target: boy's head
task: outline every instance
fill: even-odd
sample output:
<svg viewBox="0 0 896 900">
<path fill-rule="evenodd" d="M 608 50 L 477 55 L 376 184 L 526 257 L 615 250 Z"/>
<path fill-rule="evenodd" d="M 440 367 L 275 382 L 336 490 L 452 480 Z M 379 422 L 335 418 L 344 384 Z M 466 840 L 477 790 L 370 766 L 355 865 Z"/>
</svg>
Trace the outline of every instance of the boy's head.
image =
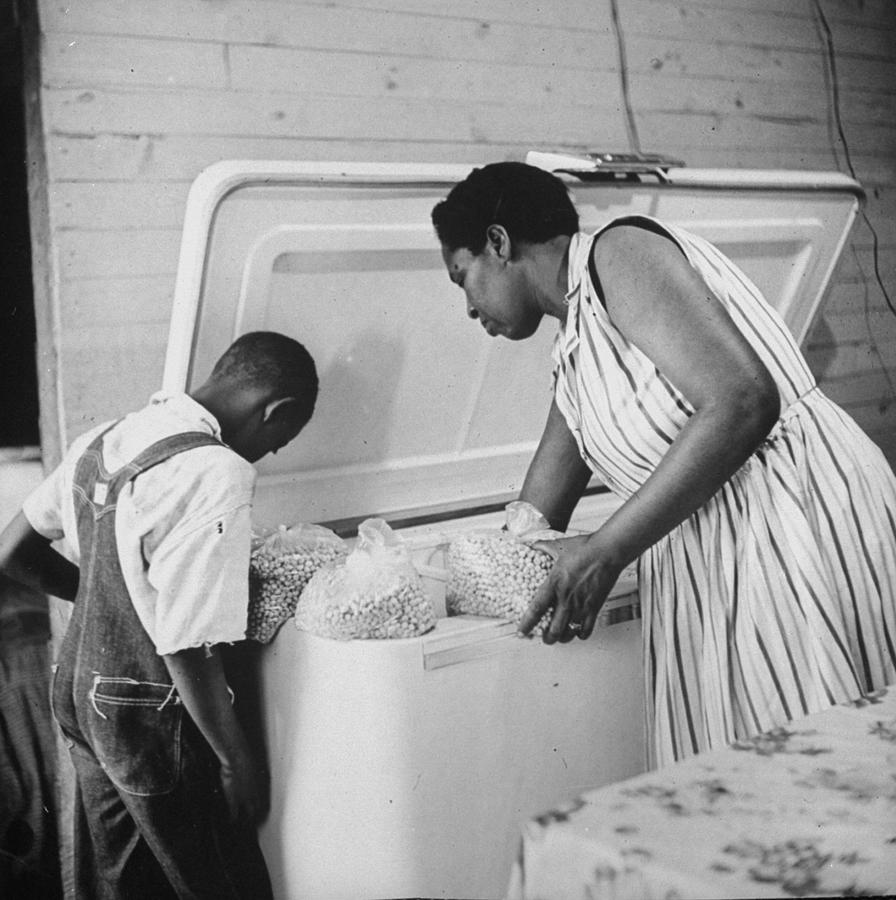
<svg viewBox="0 0 896 900">
<path fill-rule="evenodd" d="M 296 437 L 312 416 L 318 392 L 318 379 L 314 361 L 304 346 L 294 339 L 275 332 L 252 332 L 241 336 L 228 348 L 215 365 L 207 381 L 191 395 L 218 419 L 224 442 L 250 462 L 255 462 L 268 453 L 277 451 Z"/>
</svg>

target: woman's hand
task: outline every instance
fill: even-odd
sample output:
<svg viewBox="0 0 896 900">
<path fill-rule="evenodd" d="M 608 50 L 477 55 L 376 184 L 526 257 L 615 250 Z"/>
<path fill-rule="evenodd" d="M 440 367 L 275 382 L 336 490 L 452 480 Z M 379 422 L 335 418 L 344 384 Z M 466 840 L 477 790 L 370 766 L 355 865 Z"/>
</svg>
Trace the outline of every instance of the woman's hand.
<svg viewBox="0 0 896 900">
<path fill-rule="evenodd" d="M 553 609 L 551 620 L 543 635 L 545 644 L 567 643 L 577 636 L 583 640 L 589 638 L 595 626 L 598 614 L 610 591 L 621 573 L 623 567 L 613 562 L 608 554 L 601 552 L 593 535 L 538 542 L 533 546 L 550 554 L 555 560 L 553 568 L 520 621 L 519 632 L 522 637 L 528 635 L 548 610 Z"/>
</svg>

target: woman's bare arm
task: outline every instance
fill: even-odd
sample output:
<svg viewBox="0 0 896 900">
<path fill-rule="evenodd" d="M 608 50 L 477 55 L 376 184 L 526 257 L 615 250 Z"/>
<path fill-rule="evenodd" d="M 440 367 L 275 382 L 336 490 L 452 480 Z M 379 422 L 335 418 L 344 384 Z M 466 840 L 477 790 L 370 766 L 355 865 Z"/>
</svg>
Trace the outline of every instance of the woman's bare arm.
<svg viewBox="0 0 896 900">
<path fill-rule="evenodd" d="M 596 533 L 562 551 L 550 577 L 519 627 L 526 634 L 549 607 L 555 606 L 555 614 L 545 638 L 550 644 L 562 637 L 569 622 L 584 622 L 583 637 L 591 633 L 597 613 L 622 569 L 706 502 L 743 464 L 765 438 L 779 416 L 780 398 L 772 376 L 726 312 L 678 249 L 670 240 L 639 228 L 621 226 L 608 231 L 595 242 L 595 260 L 605 292 L 608 314 L 619 331 L 645 354 L 681 392 L 695 410 L 653 473 Z"/>
<path fill-rule="evenodd" d="M 530 503 L 546 517 L 553 529 L 565 531 L 576 505 L 589 481 L 592 473 L 581 457 L 576 442 L 555 402 L 552 402 L 543 434 L 538 447 L 530 465 L 519 498 Z"/>
</svg>

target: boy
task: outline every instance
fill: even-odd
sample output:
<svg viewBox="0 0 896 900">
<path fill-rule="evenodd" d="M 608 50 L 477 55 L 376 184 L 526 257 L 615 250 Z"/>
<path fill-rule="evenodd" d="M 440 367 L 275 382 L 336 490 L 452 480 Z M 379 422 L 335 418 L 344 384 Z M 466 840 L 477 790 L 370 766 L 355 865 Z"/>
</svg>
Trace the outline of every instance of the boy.
<svg viewBox="0 0 896 900">
<path fill-rule="evenodd" d="M 68 744 L 77 775 L 75 871 L 79 898 L 267 898 L 272 892 L 253 826 L 264 801 L 246 738 L 234 713 L 217 645 L 242 640 L 246 627 L 251 504 L 255 474 L 250 464 L 294 439 L 311 418 L 319 386 L 314 363 L 302 344 L 278 333 L 256 332 L 241 336 L 220 358 L 207 381 L 190 394 L 155 394 L 146 408 L 95 429 L 75 441 L 59 468 L 30 496 L 0 538 L 0 569 L 25 584 L 74 603 L 72 618 L 58 655 L 52 708 Z M 65 537 L 78 562 L 77 567 L 52 549 L 50 542 Z"/>
</svg>

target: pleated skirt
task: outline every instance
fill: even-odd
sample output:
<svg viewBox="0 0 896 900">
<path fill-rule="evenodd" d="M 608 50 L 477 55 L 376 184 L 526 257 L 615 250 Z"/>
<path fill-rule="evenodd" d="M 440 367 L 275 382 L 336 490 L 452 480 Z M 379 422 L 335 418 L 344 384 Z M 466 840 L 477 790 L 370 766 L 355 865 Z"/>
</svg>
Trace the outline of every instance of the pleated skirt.
<svg viewBox="0 0 896 900">
<path fill-rule="evenodd" d="M 815 388 L 790 406 L 757 452 L 711 500 L 642 556 L 639 565 L 643 621 L 649 766 L 653 767 L 749 737 L 896 681 L 896 479 L 882 453 L 846 413 Z"/>
</svg>

